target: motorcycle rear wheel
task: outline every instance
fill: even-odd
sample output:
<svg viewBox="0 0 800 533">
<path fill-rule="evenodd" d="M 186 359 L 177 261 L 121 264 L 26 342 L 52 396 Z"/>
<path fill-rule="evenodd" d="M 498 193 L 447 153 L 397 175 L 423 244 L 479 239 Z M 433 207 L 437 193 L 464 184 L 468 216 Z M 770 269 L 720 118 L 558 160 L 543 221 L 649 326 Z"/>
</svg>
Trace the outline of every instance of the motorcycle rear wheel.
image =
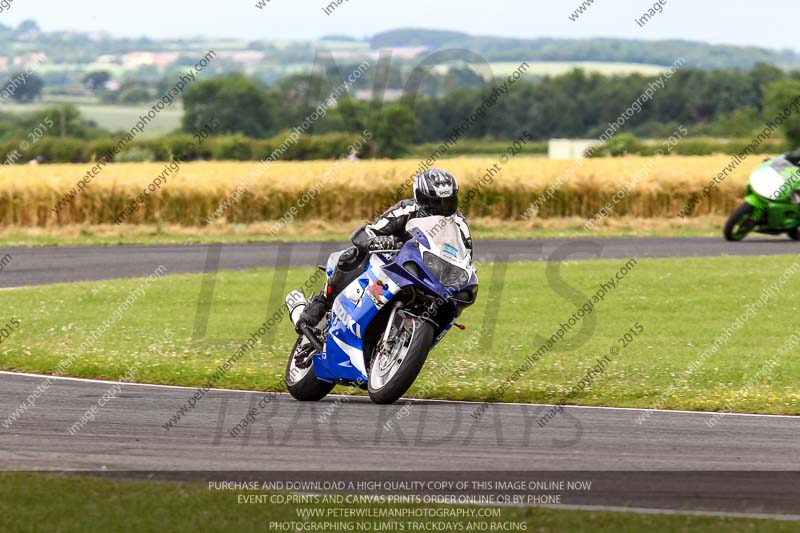
<svg viewBox="0 0 800 533">
<path fill-rule="evenodd" d="M 371 400 L 377 404 L 391 404 L 400 398 L 410 387 L 414 382 L 422 368 L 429 352 L 433 341 L 434 329 L 433 325 L 426 321 L 412 316 L 406 316 L 402 323 L 401 330 L 391 337 L 393 341 L 389 347 L 382 345 L 378 346 L 372 360 L 369 371 L 368 389 Z"/>
<path fill-rule="evenodd" d="M 756 224 L 752 221 L 752 215 L 755 211 L 754 207 L 748 203 L 743 203 L 735 209 L 727 221 L 724 227 L 724 236 L 727 241 L 740 241 L 750 233 Z"/>
<path fill-rule="evenodd" d="M 313 349 L 304 337 L 300 336 L 290 354 L 285 373 L 285 380 L 289 393 L 296 399 L 302 401 L 317 401 L 321 400 L 328 395 L 335 385 L 329 382 L 319 380 L 316 376 L 312 362 L 307 368 L 299 368 L 296 364 L 295 357 L 299 350 L 308 350 Z"/>
</svg>

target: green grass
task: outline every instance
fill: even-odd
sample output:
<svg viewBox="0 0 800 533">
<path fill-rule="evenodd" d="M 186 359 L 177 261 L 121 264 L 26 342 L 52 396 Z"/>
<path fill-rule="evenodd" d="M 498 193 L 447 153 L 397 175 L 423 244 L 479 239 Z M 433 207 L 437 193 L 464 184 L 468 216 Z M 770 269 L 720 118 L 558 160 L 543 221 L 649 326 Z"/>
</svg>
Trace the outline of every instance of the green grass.
<svg viewBox="0 0 800 533">
<path fill-rule="evenodd" d="M 199 483 L 149 482 L 34 474 L 0 473 L 0 525 L 5 532 L 50 531 L 70 532 L 147 531 L 271 531 L 270 522 L 299 521 L 296 506 L 287 504 L 238 504 L 238 495 L 259 493 L 231 491 L 213 491 Z M 767 520 L 671 515 L 653 515 L 613 512 L 573 511 L 539 508 L 502 507 L 499 518 L 482 518 L 474 521 L 486 523 L 506 523 L 527 524 L 526 531 L 595 531 L 608 532 L 677 531 L 695 532 L 794 531 L 797 527 L 793 523 Z M 461 524 L 465 527 L 471 520 L 466 518 L 426 518 L 415 522 L 429 524 Z M 359 508 L 390 508 L 386 505 L 358 504 Z M 341 509 L 342 505 L 318 504 L 323 509 Z M 374 519 L 366 519 L 374 529 L 381 521 Z M 392 506 L 392 508 L 422 508 L 422 506 Z M 352 523 L 351 519 L 330 519 Z M 348 509 L 356 507 L 352 504 L 343 506 Z"/>
<path fill-rule="evenodd" d="M 646 331 L 618 356 L 591 386 L 568 400 L 571 404 L 650 407 L 689 366 L 796 258 L 791 256 L 694 259 L 641 260 L 616 290 L 609 293 L 580 331 L 576 329 L 515 382 L 499 401 L 556 402 L 638 321 Z M 193 338 L 202 275 L 178 275 L 161 278 L 68 370 L 71 375 L 117 379 L 125 375 L 133 360 L 141 361 L 136 381 L 196 386 L 202 384 L 264 320 L 281 306 L 285 292 L 302 284 L 314 270 L 304 268 L 278 272 L 269 269 L 218 273 L 205 336 Z M 569 262 L 560 269 L 565 284 L 556 290 L 547 284 L 545 263 L 508 264 L 502 292 L 492 289 L 493 277 L 503 266 L 481 265 L 479 271 L 482 283 L 479 301 L 462 316 L 467 331 L 452 331 L 432 353 L 411 393 L 427 397 L 481 401 L 488 398 L 540 343 L 535 336 L 551 336 L 599 286 L 617 272 L 623 260 Z M 794 353 L 777 354 L 787 336 L 796 331 L 799 274 L 794 276 L 698 370 L 658 404 L 663 408 L 717 410 L 732 402 L 733 411 L 800 414 L 799 361 Z M 141 282 L 134 279 L 17 289 L 3 292 L 0 325 L 15 317 L 22 323 L 0 346 L 0 369 L 52 373 L 61 359 L 73 353 Z M 217 386 L 261 390 L 285 390 L 282 378 L 285 362 L 294 338 L 292 328 L 284 321 L 227 373 Z M 500 297 L 494 336 L 488 345 L 478 341 L 489 302 Z M 749 391 L 746 385 L 772 356 L 780 362 L 767 379 L 759 380 Z M 175 337 L 154 351 L 147 347 L 162 336 L 168 327 Z M 269 293 L 273 281 L 282 275 L 287 274 L 287 284 Z"/>
<path fill-rule="evenodd" d="M 200 233 L 194 234 L 171 233 L 167 231 L 154 230 L 149 233 L 139 233 L 131 235 L 100 235 L 92 233 L 91 230 L 83 230 L 80 235 L 32 234 L 25 232 L 10 233 L 0 236 L 0 247 L 78 246 L 148 245 L 234 243 L 283 242 L 334 242 L 349 241 L 351 233 L 331 232 L 297 234 L 273 237 L 267 234 L 254 235 L 229 233 L 208 235 Z"/>
</svg>

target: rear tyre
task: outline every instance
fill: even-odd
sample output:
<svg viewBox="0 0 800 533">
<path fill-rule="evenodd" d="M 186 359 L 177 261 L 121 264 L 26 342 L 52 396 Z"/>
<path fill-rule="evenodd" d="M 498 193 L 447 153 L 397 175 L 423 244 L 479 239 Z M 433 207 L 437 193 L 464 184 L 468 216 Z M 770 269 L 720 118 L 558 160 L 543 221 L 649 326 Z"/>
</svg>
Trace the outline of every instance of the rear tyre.
<svg viewBox="0 0 800 533">
<path fill-rule="evenodd" d="M 289 393 L 296 399 L 302 401 L 319 401 L 329 394 L 335 385 L 328 382 L 319 380 L 316 376 L 312 362 L 307 368 L 299 368 L 296 364 L 295 356 L 299 354 L 304 355 L 314 350 L 304 337 L 300 336 L 290 354 L 285 373 L 285 379 Z"/>
<path fill-rule="evenodd" d="M 371 400 L 378 404 L 392 404 L 405 393 L 414 382 L 423 366 L 433 342 L 434 326 L 428 322 L 412 316 L 406 316 L 402 323 L 400 330 L 391 336 L 389 345 L 379 344 L 373 357 L 369 371 L 368 389 Z"/>
<path fill-rule="evenodd" d="M 751 205 L 747 203 L 743 203 L 735 209 L 727 221 L 724 227 L 724 236 L 727 241 L 741 241 L 755 227 L 755 223 L 751 218 L 756 209 Z"/>
<path fill-rule="evenodd" d="M 796 228 L 789 229 L 787 233 L 789 237 L 793 240 L 800 240 L 800 232 L 799 228 L 795 227 Z"/>
</svg>

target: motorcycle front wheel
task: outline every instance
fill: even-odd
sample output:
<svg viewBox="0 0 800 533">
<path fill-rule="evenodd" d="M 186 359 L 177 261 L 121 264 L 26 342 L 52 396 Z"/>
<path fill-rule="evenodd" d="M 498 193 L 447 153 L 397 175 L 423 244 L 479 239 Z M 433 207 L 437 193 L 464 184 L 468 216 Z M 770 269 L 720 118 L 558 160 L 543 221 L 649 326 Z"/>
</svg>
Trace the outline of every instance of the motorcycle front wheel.
<svg viewBox="0 0 800 533">
<path fill-rule="evenodd" d="M 740 241 L 750 233 L 755 226 L 755 221 L 752 220 L 752 216 L 755 211 L 754 207 L 747 203 L 743 203 L 735 209 L 727 221 L 724 227 L 724 236 L 727 241 Z"/>
<path fill-rule="evenodd" d="M 376 348 L 369 370 L 368 390 L 371 400 L 378 404 L 391 404 L 401 397 L 410 387 L 414 382 L 423 366 L 432 345 L 434 333 L 434 326 L 426 321 L 407 314 L 400 325 L 399 331 L 393 331 L 386 344 L 379 344 Z"/>
</svg>

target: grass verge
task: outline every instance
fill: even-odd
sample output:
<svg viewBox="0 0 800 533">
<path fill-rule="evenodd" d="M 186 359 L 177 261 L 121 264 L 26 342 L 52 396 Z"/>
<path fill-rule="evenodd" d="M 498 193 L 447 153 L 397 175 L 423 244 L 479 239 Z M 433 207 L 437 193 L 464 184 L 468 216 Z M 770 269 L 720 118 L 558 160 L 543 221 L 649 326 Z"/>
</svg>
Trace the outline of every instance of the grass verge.
<svg viewBox="0 0 800 533">
<path fill-rule="evenodd" d="M 236 243 L 290 241 L 347 241 L 354 228 L 364 222 L 352 221 L 346 223 L 311 220 L 294 222 L 273 236 L 269 233 L 275 222 L 247 224 L 216 224 L 204 227 L 144 224 L 116 226 L 112 224 L 35 227 L 6 226 L 0 229 L 0 246 L 14 247 L 160 244 Z M 589 233 L 581 227 L 585 221 L 579 218 L 537 219 L 530 221 L 504 221 L 486 218 L 471 219 L 471 228 L 476 240 L 487 239 L 601 238 L 614 237 L 719 237 L 725 217 L 707 216 L 689 220 L 628 218 L 610 219 Z"/>
<path fill-rule="evenodd" d="M 136 531 L 261 531 L 278 530 L 273 523 L 302 522 L 296 506 L 287 504 L 238 504 L 238 495 L 258 493 L 210 491 L 200 483 L 149 482 L 21 473 L 0 473 L 0 514 L 3 518 L 3 530 L 8 532 L 41 531 L 79 532 Z M 427 518 L 415 521 L 424 526 L 442 526 L 444 531 L 468 531 L 469 522 L 482 522 L 488 525 L 487 530 L 502 530 L 499 526 L 506 524 L 517 525 L 516 531 L 607 531 L 612 532 L 663 531 L 793 531 L 796 526 L 792 523 L 768 520 L 672 515 L 652 515 L 614 512 L 572 511 L 531 507 L 498 507 L 500 517 L 474 519 L 464 518 Z M 410 531 L 409 527 L 390 529 L 386 521 L 374 518 L 358 518 L 360 524 L 370 523 L 372 527 L 361 530 Z M 353 531 L 357 530 L 352 518 L 335 518 L 327 520 L 353 524 Z M 357 504 L 359 508 L 387 509 L 387 505 Z M 322 509 L 342 509 L 341 505 L 319 504 Z M 421 507 L 392 505 L 392 509 Z M 436 506 L 424 506 L 429 509 L 441 508 Z M 292 526 L 284 531 L 296 531 Z M 306 527 L 317 524 L 306 522 Z M 490 529 L 493 523 L 498 529 Z"/>
<path fill-rule="evenodd" d="M 800 362 L 793 352 L 781 353 L 787 337 L 795 332 L 800 275 L 794 274 L 708 358 L 700 357 L 797 259 L 793 256 L 641 260 L 606 298 L 533 366 L 519 374 L 504 394 L 495 393 L 543 342 L 621 268 L 623 260 L 495 265 L 480 265 L 482 286 L 478 302 L 461 317 L 467 331 L 452 331 L 432 353 L 410 394 L 433 398 L 533 402 L 565 401 L 573 404 L 708 410 L 730 409 L 741 412 L 800 414 L 800 390 L 797 383 Z M 283 295 L 314 275 L 313 269 L 256 270 L 218 273 L 208 308 L 199 305 L 203 275 L 173 275 L 158 280 L 104 332 L 93 334 L 141 283 L 140 279 L 66 284 L 3 291 L 0 326 L 14 318 L 20 323 L 0 345 L 0 369 L 52 373 L 62 360 L 79 353 L 67 370 L 70 375 L 114 379 L 125 377 L 135 362 L 135 381 L 193 386 L 202 385 L 283 303 Z M 284 390 L 283 370 L 294 336 L 291 326 L 283 320 L 225 374 L 216 386 L 260 390 Z M 587 387 L 567 396 L 612 347 L 620 350 Z M 622 339 L 638 322 L 644 331 L 624 347 Z M 776 361 L 766 373 L 766 362 Z"/>
</svg>

